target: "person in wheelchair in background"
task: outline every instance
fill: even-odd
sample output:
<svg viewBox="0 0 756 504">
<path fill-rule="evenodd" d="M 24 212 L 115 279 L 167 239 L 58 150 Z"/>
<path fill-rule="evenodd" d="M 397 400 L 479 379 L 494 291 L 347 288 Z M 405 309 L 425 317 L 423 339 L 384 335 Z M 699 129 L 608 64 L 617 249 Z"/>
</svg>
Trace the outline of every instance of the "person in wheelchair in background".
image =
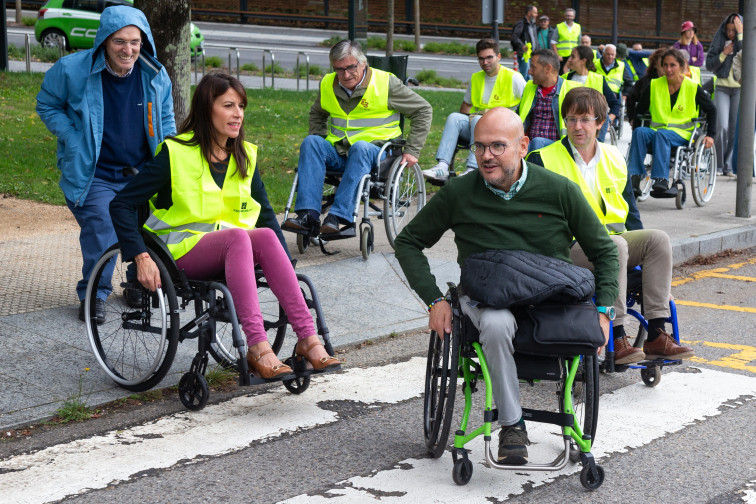
<svg viewBox="0 0 756 504">
<path fill-rule="evenodd" d="M 211 73 L 202 78 L 193 95 L 190 113 L 179 129 L 179 134 L 166 139 L 157 155 L 127 185 L 110 204 L 110 211 L 124 260 L 135 260 L 137 267 L 137 278 L 144 287 L 152 291 L 161 285 L 160 273 L 148 253 L 138 225 L 138 209 L 150 201 L 150 214 L 144 226 L 166 244 L 178 266 L 191 279 L 203 280 L 224 277 L 235 302 L 236 312 L 248 344 L 247 360 L 251 370 L 262 378 L 271 379 L 292 373 L 292 369 L 277 358 L 268 342 L 259 305 L 254 267 L 259 264 L 271 288 L 283 307 L 298 337 L 297 356 L 305 358 L 316 370 L 338 365 L 338 360 L 328 355 L 317 337 L 310 312 L 304 300 L 279 227 L 256 166 L 257 146 L 244 141 L 243 121 L 247 100 L 245 89 L 239 80 L 227 74 Z"/>
<path fill-rule="evenodd" d="M 401 137 L 400 113 L 411 119 L 412 127 L 401 159 L 411 167 L 416 163 L 431 127 L 432 109 L 427 101 L 412 91 L 393 74 L 369 67 L 359 43 L 347 40 L 343 40 L 334 45 L 329 55 L 334 72 L 326 75 L 321 81 L 319 93 L 310 109 L 309 120 L 309 134 L 301 144 L 298 165 L 299 179 L 295 209 L 296 217 L 290 217 L 282 225 L 283 229 L 298 232 L 308 232 L 319 226 L 322 235 L 354 231 L 353 212 L 357 192 L 361 178 L 376 166 L 380 145 L 385 141 Z M 323 189 L 326 171 L 344 172 L 335 194 L 335 200 L 321 227 L 320 217 Z"/>
<path fill-rule="evenodd" d="M 606 313 L 618 294 L 618 262 L 617 249 L 576 184 L 543 168 L 523 161 L 529 142 L 518 114 L 504 108 L 494 108 L 485 114 L 476 124 L 473 147 L 479 167 L 478 171 L 452 180 L 442 188 L 404 229 L 396 239 L 396 257 L 410 285 L 429 308 L 429 327 L 441 336 L 452 332 L 452 312 L 449 304 L 438 287 L 423 250 L 432 247 L 449 228 L 454 231 L 460 267 L 471 254 L 490 250 L 521 250 L 553 257 L 570 263 L 570 246 L 575 236 L 595 267 L 597 304 L 604 313 L 599 318 L 606 339 L 609 333 L 609 319 Z M 513 341 L 517 326 L 512 311 L 471 305 L 469 297 L 462 292 L 460 298 L 462 310 L 480 332 L 480 339 L 491 373 L 493 397 L 499 412 L 499 422 L 502 426 L 499 436 L 498 461 L 507 464 L 527 464 L 529 442 L 522 413 Z"/>
<path fill-rule="evenodd" d="M 579 88 L 569 91 L 563 103 L 562 111 L 567 129 L 567 137 L 561 141 L 531 153 L 527 160 L 566 177 L 577 184 L 616 245 L 619 253 L 619 295 L 613 304 L 616 315 L 613 331 L 616 364 L 630 364 L 646 359 L 683 359 L 693 356 L 693 349 L 678 345 L 674 338 L 665 331 L 665 320 L 670 314 L 669 304 L 672 274 L 672 249 L 668 235 L 662 230 L 643 229 L 628 178 L 624 158 L 614 146 L 598 142 L 597 134 L 607 117 L 606 99 L 596 90 L 589 88 Z M 624 328 L 628 318 L 626 311 L 627 270 L 643 264 L 643 310 L 649 324 L 648 337 L 641 350 L 628 342 Z M 579 244 L 575 244 L 570 251 L 571 260 L 579 266 L 594 269 Z"/>
<path fill-rule="evenodd" d="M 708 149 L 713 145 L 716 132 L 716 107 L 701 86 L 686 78 L 683 72 L 686 63 L 683 55 L 679 50 L 671 48 L 662 53 L 661 59 L 664 75 L 652 80 L 648 89 L 644 90 L 637 103 L 636 114 L 651 113 L 651 123 L 649 127 L 634 128 L 630 147 L 628 166 L 636 196 L 640 193 L 640 180 L 645 175 L 644 161 L 647 151 L 652 147 L 653 160 L 651 177 L 653 181 L 651 196 L 657 198 L 676 197 L 678 188 L 670 188 L 668 183 L 671 148 L 686 145 L 690 139 L 695 125 L 694 120 L 699 117 L 700 111 L 707 117 L 707 130 L 704 144 Z"/>
</svg>

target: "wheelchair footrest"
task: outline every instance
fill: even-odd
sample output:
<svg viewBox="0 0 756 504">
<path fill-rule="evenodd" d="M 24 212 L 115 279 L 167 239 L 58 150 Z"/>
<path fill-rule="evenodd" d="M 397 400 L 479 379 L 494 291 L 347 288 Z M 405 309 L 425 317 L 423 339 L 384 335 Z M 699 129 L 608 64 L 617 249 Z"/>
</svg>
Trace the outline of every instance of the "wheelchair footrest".
<svg viewBox="0 0 756 504">
<path fill-rule="evenodd" d="M 354 224 L 347 226 L 341 228 L 338 232 L 332 233 L 321 233 L 318 237 L 322 240 L 330 241 L 344 239 L 348 238 L 352 238 L 356 236 L 356 229 Z"/>
</svg>

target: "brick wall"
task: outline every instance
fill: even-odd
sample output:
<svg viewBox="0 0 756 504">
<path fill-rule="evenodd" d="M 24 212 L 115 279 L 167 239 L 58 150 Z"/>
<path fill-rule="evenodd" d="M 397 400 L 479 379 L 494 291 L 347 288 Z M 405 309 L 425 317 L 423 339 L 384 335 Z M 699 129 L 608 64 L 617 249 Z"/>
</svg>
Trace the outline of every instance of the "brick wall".
<svg viewBox="0 0 756 504">
<path fill-rule="evenodd" d="M 659 36 L 673 38 L 679 36 L 679 28 L 683 20 L 692 20 L 698 29 L 698 37 L 709 41 L 726 15 L 738 10 L 739 0 L 662 0 L 661 31 Z M 466 26 L 481 26 L 481 0 L 420 0 L 421 19 L 423 23 L 456 24 Z M 656 37 L 656 0 L 624 0 L 620 3 L 619 36 Z M 578 0 L 578 21 L 588 33 L 611 35 L 613 0 Z M 533 3 L 539 7 L 539 14 L 545 13 L 551 17 L 552 27 L 563 19 L 563 10 L 573 5 L 573 0 L 556 0 L 537 2 L 530 0 L 505 1 L 505 20 L 502 27 L 502 38 L 506 38 L 508 31 L 524 14 L 526 5 Z M 246 0 L 249 11 L 323 16 L 324 12 L 324 0 Z M 193 8 L 228 10 L 239 10 L 239 0 L 192 0 Z M 387 0 L 363 0 L 367 2 L 370 20 L 386 19 Z M 329 0 L 329 15 L 346 18 L 348 10 L 348 0 Z M 413 0 L 395 0 L 395 22 L 403 22 L 406 18 L 406 2 L 412 4 Z M 594 37 L 594 43 L 605 41 L 605 37 Z"/>
</svg>

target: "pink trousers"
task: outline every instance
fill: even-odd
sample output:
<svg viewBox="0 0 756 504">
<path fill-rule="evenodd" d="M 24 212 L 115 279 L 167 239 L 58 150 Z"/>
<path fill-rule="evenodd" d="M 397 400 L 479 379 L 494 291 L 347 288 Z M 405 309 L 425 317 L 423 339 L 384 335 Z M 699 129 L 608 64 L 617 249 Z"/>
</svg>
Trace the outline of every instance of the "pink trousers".
<svg viewBox="0 0 756 504">
<path fill-rule="evenodd" d="M 294 270 L 274 231 L 268 228 L 260 228 L 249 230 L 234 228 L 208 233 L 186 254 L 176 261 L 178 267 L 184 270 L 188 278 L 201 280 L 225 277 L 226 283 L 233 298 L 238 319 L 250 345 L 266 341 L 267 337 L 260 308 L 254 270 L 256 264 L 260 266 L 271 289 L 283 308 L 299 340 L 316 334 L 311 315 L 302 295 Z"/>
</svg>

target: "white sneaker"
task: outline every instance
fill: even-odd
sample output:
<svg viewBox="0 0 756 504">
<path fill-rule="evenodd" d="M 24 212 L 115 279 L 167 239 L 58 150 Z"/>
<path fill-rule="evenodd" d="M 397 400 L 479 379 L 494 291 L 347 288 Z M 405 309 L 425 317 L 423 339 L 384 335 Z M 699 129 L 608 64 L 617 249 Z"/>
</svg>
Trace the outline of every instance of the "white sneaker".
<svg viewBox="0 0 756 504">
<path fill-rule="evenodd" d="M 423 170 L 422 169 L 422 173 L 425 178 L 433 179 L 441 181 L 446 181 L 449 177 L 448 168 L 439 167 L 439 164 L 429 169 Z"/>
<path fill-rule="evenodd" d="M 462 176 L 463 176 L 476 171 L 477 169 L 478 168 L 474 168 L 468 167 L 464 172 L 459 175 Z"/>
</svg>

